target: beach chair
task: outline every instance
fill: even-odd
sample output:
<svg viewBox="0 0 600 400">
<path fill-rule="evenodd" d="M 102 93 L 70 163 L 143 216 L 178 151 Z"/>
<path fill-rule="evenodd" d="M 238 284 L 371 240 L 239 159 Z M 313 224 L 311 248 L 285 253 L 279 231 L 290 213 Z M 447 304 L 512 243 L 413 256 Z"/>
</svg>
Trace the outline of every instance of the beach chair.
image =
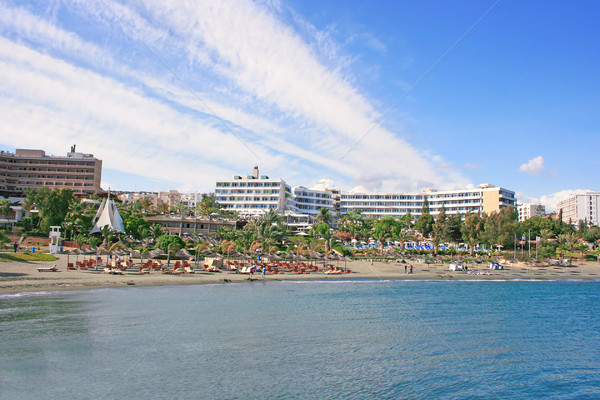
<svg viewBox="0 0 600 400">
<path fill-rule="evenodd" d="M 72 263 L 68 263 L 67 268 L 69 270 L 75 270 L 76 268 L 74 264 Z"/>
<path fill-rule="evenodd" d="M 190 274 L 194 274 L 195 272 L 196 271 L 192 270 L 190 266 L 184 266 L 184 272 Z"/>
<path fill-rule="evenodd" d="M 59 271 L 56 265 L 51 266 L 53 267 L 40 267 L 36 269 L 40 272 L 57 272 Z"/>
</svg>

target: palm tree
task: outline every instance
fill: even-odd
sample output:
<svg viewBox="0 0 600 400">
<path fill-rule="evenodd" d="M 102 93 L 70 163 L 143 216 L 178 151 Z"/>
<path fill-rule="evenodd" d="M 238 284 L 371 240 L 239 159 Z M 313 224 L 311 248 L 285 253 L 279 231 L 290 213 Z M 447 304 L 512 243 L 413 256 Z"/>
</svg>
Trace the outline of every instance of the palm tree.
<svg viewBox="0 0 600 400">
<path fill-rule="evenodd" d="M 188 211 L 188 207 L 186 203 L 182 202 L 178 202 L 176 205 L 176 209 L 177 209 L 180 215 L 180 223 L 179 236 L 182 237 L 183 231 L 184 214 Z"/>
<path fill-rule="evenodd" d="M 325 256 L 329 254 L 331 246 L 331 242 L 334 233 L 329 225 L 324 222 L 320 222 L 314 229 L 317 236 L 324 240 Z"/>
<path fill-rule="evenodd" d="M 560 235 L 559 236 L 559 241 L 563 244 L 564 244 L 572 251 L 574 246 L 577 241 L 577 236 L 575 232 L 571 232 Z"/>
<path fill-rule="evenodd" d="M 196 254 L 195 257 L 195 266 L 197 269 L 198 259 L 198 255 L 203 252 L 210 249 L 210 245 L 206 242 L 200 242 L 199 244 L 198 242 L 194 248 Z"/>
<path fill-rule="evenodd" d="M 324 222 L 330 225 L 333 220 L 333 216 L 330 209 L 328 208 L 322 208 L 319 210 L 319 214 L 315 217 L 315 223 Z"/>
</svg>

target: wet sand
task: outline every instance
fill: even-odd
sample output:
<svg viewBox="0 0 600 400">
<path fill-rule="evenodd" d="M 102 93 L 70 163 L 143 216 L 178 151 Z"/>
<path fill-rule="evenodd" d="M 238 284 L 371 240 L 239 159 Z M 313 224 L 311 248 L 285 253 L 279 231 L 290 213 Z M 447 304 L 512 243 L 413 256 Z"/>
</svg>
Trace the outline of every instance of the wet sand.
<svg viewBox="0 0 600 400">
<path fill-rule="evenodd" d="M 75 290 L 112 287 L 170 285 L 245 282 L 250 280 L 248 275 L 234 272 L 208 272 L 197 269 L 194 274 L 182 274 L 178 275 L 166 274 L 156 271 L 143 275 L 138 272 L 139 259 L 135 268 L 127 271 L 122 275 L 107 274 L 100 270 L 66 270 L 67 255 L 60 255 L 59 260 L 51 262 L 8 262 L 0 261 L 0 293 L 40 292 L 48 291 Z M 532 279 L 548 280 L 563 279 L 582 279 L 587 280 L 600 279 L 600 265 L 596 262 L 574 262 L 571 267 L 543 266 L 531 266 L 523 263 L 507 264 L 505 270 L 488 270 L 488 264 L 469 264 L 469 270 L 476 268 L 480 271 L 480 275 L 468 274 L 462 271 L 448 271 L 448 264 L 426 264 L 408 260 L 413 266 L 413 273 L 404 273 L 404 263 L 386 262 L 353 261 L 346 263 L 347 268 L 351 269 L 354 273 L 337 275 L 328 275 L 321 272 L 313 272 L 309 274 L 297 274 L 286 272 L 279 274 L 267 274 L 265 280 L 273 281 L 290 280 L 374 279 L 460 279 L 499 280 Z M 38 272 L 37 267 L 51 267 L 56 264 L 60 272 Z M 261 273 L 255 273 L 252 280 L 262 280 Z M 339 266 L 343 269 L 344 263 L 340 262 Z M 74 261 L 72 255 L 70 261 Z"/>
</svg>

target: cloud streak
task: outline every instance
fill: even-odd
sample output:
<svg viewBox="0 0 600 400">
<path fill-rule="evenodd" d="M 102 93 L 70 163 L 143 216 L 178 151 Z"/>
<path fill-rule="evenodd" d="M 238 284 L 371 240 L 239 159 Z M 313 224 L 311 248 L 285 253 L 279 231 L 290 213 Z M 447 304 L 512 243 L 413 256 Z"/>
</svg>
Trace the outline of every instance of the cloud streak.
<svg viewBox="0 0 600 400">
<path fill-rule="evenodd" d="M 470 182 L 454 169 L 443 169 L 443 160 L 430 156 L 402 138 L 401 133 L 378 126 L 351 156 L 340 160 L 340 155 L 371 128 L 380 114 L 353 83 L 353 77 L 319 61 L 328 57 L 319 51 L 329 47 L 306 41 L 311 37 L 326 41 L 313 26 L 308 36 L 286 21 L 279 7 L 242 0 L 232 0 L 186 5 L 157 1 L 100 4 L 80 1 L 66 1 L 62 12 L 69 17 L 57 22 L 40 10 L 37 14 L 23 8 L 0 6 L 0 69 L 5 78 L 0 84 L 0 128 L 16 133 L 3 144 L 21 148 L 30 143 L 57 154 L 76 141 L 81 151 L 92 152 L 104 161 L 105 168 L 172 182 L 174 187 L 184 186 L 206 191 L 212 190 L 215 179 L 247 171 L 256 163 L 271 176 L 281 176 L 292 183 L 307 185 L 327 177 L 346 187 L 361 185 L 371 190 L 418 190 L 423 185 L 443 188 L 464 186 Z M 73 21 L 81 17 L 93 33 L 79 31 Z M 206 104 L 235 131 L 233 135 L 207 110 Z M 193 93 L 179 83 L 174 75 L 182 79 Z M 346 72 L 349 57 L 340 59 Z M 157 55 L 167 64 L 172 73 L 164 68 Z"/>
</svg>

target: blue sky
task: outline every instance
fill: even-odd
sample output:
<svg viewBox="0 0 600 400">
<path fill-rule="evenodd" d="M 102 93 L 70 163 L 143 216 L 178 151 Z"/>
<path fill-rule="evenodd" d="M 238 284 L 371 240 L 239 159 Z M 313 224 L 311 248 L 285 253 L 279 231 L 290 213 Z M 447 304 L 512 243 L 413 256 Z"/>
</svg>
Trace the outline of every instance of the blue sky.
<svg viewBox="0 0 600 400">
<path fill-rule="evenodd" d="M 78 151 L 92 153 L 103 161 L 103 187 L 124 190 L 152 190 L 213 191 L 215 179 L 249 173 L 255 164 L 268 176 L 283 178 L 292 185 L 314 186 L 320 181 L 346 190 L 387 191 L 417 191 L 425 187 L 447 189 L 489 183 L 516 191 L 521 201 L 541 201 L 550 207 L 568 191 L 597 190 L 600 167 L 600 4 L 594 1 L 427 1 L 255 1 L 235 0 L 186 2 L 69 0 L 65 1 L 0 1 L 0 145 L 2 149 L 39 148 L 61 156 L 76 142 Z"/>
</svg>

